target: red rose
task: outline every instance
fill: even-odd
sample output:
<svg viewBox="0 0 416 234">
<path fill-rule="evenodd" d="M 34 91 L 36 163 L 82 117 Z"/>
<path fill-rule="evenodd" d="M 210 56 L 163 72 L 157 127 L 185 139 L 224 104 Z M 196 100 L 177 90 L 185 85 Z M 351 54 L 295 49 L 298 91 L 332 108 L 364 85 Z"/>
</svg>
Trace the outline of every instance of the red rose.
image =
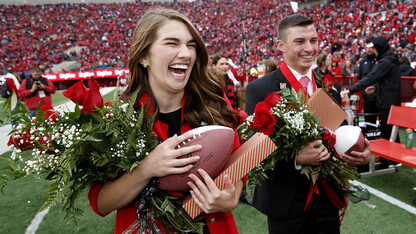
<svg viewBox="0 0 416 234">
<path fill-rule="evenodd" d="M 271 113 L 269 104 L 265 103 L 266 102 L 261 102 L 256 105 L 254 113 L 255 113 L 254 121 L 252 125 L 253 128 L 257 128 L 260 131 L 269 136 L 273 133 L 275 125 L 276 125 L 277 121 L 275 117 Z"/>
<path fill-rule="evenodd" d="M 81 81 L 80 81 L 76 83 L 68 89 L 67 90 L 63 92 L 63 95 L 68 98 L 75 103 L 79 104 L 77 105 L 82 105 L 84 101 L 83 96 L 85 96 L 87 92 L 87 90 L 83 83 L 82 79 Z"/>
<path fill-rule="evenodd" d="M 44 115 L 44 120 L 48 120 L 50 118 L 55 123 L 58 117 L 58 116 L 53 107 L 49 102 L 45 102 L 47 103 L 43 105 L 42 104 L 41 109 Z"/>
<path fill-rule="evenodd" d="M 332 89 L 332 86 L 333 84 L 336 80 L 333 76 L 328 74 L 324 74 L 323 77 L 323 85 L 324 87 L 328 87 L 328 90 Z"/>
<path fill-rule="evenodd" d="M 265 102 L 271 107 L 275 107 L 277 103 L 281 102 L 281 98 L 279 94 L 277 93 L 272 93 L 268 95 L 264 102 Z"/>
<path fill-rule="evenodd" d="M 83 107 L 84 112 L 83 110 L 84 114 L 85 112 L 89 114 L 95 111 L 95 107 L 101 108 L 102 106 L 103 108 L 103 99 L 99 90 L 97 89 L 89 89 L 85 95 L 82 97 L 84 97 L 84 101 L 82 105 L 84 108 Z"/>
</svg>

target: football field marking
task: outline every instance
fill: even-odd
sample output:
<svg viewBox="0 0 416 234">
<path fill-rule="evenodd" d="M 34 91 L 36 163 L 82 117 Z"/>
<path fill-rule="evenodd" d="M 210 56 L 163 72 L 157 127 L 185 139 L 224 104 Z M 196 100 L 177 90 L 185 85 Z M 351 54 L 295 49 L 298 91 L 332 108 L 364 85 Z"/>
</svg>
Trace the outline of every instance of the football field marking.
<svg viewBox="0 0 416 234">
<path fill-rule="evenodd" d="M 30 224 L 27 228 L 25 232 L 25 234 L 35 234 L 35 233 L 39 226 L 45 216 L 49 211 L 49 206 L 48 208 L 44 210 L 37 213 L 33 219 Z"/>
<path fill-rule="evenodd" d="M 351 184 L 361 186 L 365 188 L 372 194 L 386 201 L 415 215 L 416 215 L 416 208 L 409 205 L 400 201 L 395 198 L 388 195 L 380 191 L 362 183 L 357 181 L 351 181 Z M 26 230 L 25 234 L 35 234 L 35 233 L 38 228 L 44 217 L 48 212 L 50 208 L 48 208 L 43 211 L 39 212 L 38 212 L 33 220 Z"/>
<path fill-rule="evenodd" d="M 415 215 L 416 215 L 416 208 L 409 205 L 401 201 L 382 192 L 369 186 L 357 181 L 351 181 L 351 184 L 361 186 L 367 189 L 372 194 L 388 202 L 405 210 Z"/>
</svg>

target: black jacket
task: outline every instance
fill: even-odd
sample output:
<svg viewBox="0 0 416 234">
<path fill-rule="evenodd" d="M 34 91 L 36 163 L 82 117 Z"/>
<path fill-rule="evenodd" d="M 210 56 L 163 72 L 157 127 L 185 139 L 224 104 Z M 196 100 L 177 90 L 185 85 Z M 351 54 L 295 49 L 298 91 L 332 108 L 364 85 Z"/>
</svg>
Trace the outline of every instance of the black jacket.
<svg viewBox="0 0 416 234">
<path fill-rule="evenodd" d="M 415 72 L 413 68 L 409 65 L 405 64 L 401 64 L 400 67 L 402 77 L 403 76 L 415 76 Z"/>
<path fill-rule="evenodd" d="M 391 50 L 387 40 L 382 37 L 375 37 L 372 42 L 374 46 L 378 53 L 377 60 L 377 64 L 376 68 L 371 70 L 372 71 L 360 80 L 354 85 L 349 88 L 349 91 L 352 93 L 363 90 L 367 87 L 372 85 L 376 86 L 377 98 L 376 104 L 378 108 L 389 109 L 391 105 L 400 105 L 401 101 L 401 77 L 399 61 L 398 57 Z"/>
<path fill-rule="evenodd" d="M 374 57 L 366 55 L 364 55 L 361 60 L 359 65 L 357 77 L 358 82 L 360 80 L 369 74 L 376 66 L 376 59 L 375 55 Z M 368 94 L 364 91 L 362 91 L 363 101 L 367 103 L 375 103 L 376 101 L 376 92 L 372 94 Z"/>
<path fill-rule="evenodd" d="M 301 174 L 301 170 L 295 170 L 294 157 L 287 161 L 280 161 L 276 165 L 273 171 L 266 171 L 268 179 L 260 182 L 261 184 L 256 186 L 253 198 L 253 206 L 263 213 L 276 219 L 280 219 L 287 216 L 289 210 L 296 208 L 302 210 L 305 205 L 310 185 L 310 182 L 304 174 Z M 284 87 L 289 89 L 293 88 L 283 74 L 280 68 L 257 80 L 250 83 L 246 89 L 246 108 L 245 110 L 248 115 L 252 114 L 257 103 L 265 100 L 268 94 L 279 91 Z M 340 103 L 341 99 L 339 92 L 331 90 L 331 95 Z M 329 200 L 323 188 L 320 187 L 318 182 L 319 190 L 329 204 Z M 320 75 L 314 74 L 316 81 L 317 87 L 321 87 L 321 84 L 316 77 Z M 295 197 L 301 197 L 302 203 L 295 202 Z"/>
</svg>

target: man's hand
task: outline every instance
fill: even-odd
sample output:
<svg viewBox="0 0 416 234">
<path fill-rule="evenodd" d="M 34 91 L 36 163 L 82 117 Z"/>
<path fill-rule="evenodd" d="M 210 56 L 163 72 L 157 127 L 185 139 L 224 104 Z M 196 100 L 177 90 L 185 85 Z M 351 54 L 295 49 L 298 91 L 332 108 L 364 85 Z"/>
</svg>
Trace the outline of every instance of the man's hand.
<svg viewBox="0 0 416 234">
<path fill-rule="evenodd" d="M 340 96 L 343 97 L 346 95 L 350 94 L 350 92 L 347 88 L 346 90 L 344 90 L 340 92 Z"/>
<path fill-rule="evenodd" d="M 365 91 L 367 94 L 371 94 L 375 92 L 376 90 L 375 86 L 370 86 L 366 88 Z"/>
<path fill-rule="evenodd" d="M 45 89 L 45 85 L 41 83 L 41 84 L 38 85 L 38 89 L 43 90 Z"/>
<path fill-rule="evenodd" d="M 324 147 L 321 140 L 317 140 L 310 143 L 299 151 L 298 155 L 296 155 L 296 164 L 299 165 L 320 165 L 330 157 L 330 155 L 327 150 L 325 146 Z"/>
<path fill-rule="evenodd" d="M 32 93 L 36 91 L 38 87 L 36 83 L 33 83 L 31 90 Z"/>
<path fill-rule="evenodd" d="M 360 165 L 369 163 L 371 156 L 370 144 L 368 140 L 366 138 L 365 141 L 365 148 L 363 152 L 359 152 L 353 151 L 352 150 L 351 155 L 344 154 L 340 155 L 341 159 L 351 165 Z"/>
</svg>

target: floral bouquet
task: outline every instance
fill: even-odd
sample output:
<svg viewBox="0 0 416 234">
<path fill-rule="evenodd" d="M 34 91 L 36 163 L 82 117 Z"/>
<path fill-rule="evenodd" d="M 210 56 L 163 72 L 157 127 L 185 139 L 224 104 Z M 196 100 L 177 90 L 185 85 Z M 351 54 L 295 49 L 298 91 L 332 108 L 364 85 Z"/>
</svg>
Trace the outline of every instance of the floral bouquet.
<svg viewBox="0 0 416 234">
<path fill-rule="evenodd" d="M 17 109 L 18 116 L 13 116 L 20 124 L 10 132 L 10 139 L 8 143 L 14 149 L 10 158 L 0 158 L 8 163 L 7 173 L 0 177 L 3 181 L 2 190 L 9 181 L 34 174 L 37 178 L 52 181 L 46 190 L 47 200 L 42 209 L 58 204 L 65 213 L 65 220 L 77 223 L 78 217 L 83 211 L 75 207 L 74 202 L 84 190 L 94 183 L 103 183 L 117 179 L 126 172 L 134 169 L 140 162 L 159 143 L 153 132 L 154 115 L 148 115 L 148 104 L 136 109 L 134 105 L 137 95 L 137 91 L 128 102 L 116 98 L 105 105 L 98 89 L 91 89 L 87 90 L 81 80 L 62 94 L 77 104 L 74 111 L 54 110 L 50 104 L 38 107 L 35 118 L 29 119 L 26 108 L 22 105 Z M 138 197 L 140 205 L 137 209 L 139 231 L 157 230 L 164 232 L 158 226 L 157 221 L 165 230 L 189 230 L 201 233 L 203 224 L 196 219 L 192 220 L 182 208 L 182 199 L 172 195 L 165 191 L 157 189 L 157 179 L 153 179 L 149 185 Z"/>
<path fill-rule="evenodd" d="M 329 159 L 320 165 L 316 166 L 312 165 L 302 165 L 301 170 L 311 181 L 311 188 L 315 187 L 318 180 L 322 180 L 335 191 L 344 191 L 349 186 L 348 181 L 354 179 L 357 174 L 355 167 L 350 165 L 339 158 L 340 157 L 334 148 L 336 140 L 335 136 L 326 128 L 319 127 L 319 119 L 314 116 L 312 112 L 307 109 L 306 98 L 303 91 L 296 92 L 286 89 L 276 93 L 270 94 L 264 101 L 257 104 L 253 115 L 249 116 L 244 123 L 239 126 L 238 130 L 243 140 L 247 140 L 257 132 L 261 132 L 269 136 L 276 145 L 277 149 L 248 174 L 247 188 L 248 192 L 252 194 L 254 188 L 259 182 L 259 178 L 267 178 L 265 171 L 274 169 L 277 162 L 284 160 L 288 160 L 295 157 L 301 149 L 309 143 L 315 140 L 321 140 L 331 155 Z"/>
</svg>

